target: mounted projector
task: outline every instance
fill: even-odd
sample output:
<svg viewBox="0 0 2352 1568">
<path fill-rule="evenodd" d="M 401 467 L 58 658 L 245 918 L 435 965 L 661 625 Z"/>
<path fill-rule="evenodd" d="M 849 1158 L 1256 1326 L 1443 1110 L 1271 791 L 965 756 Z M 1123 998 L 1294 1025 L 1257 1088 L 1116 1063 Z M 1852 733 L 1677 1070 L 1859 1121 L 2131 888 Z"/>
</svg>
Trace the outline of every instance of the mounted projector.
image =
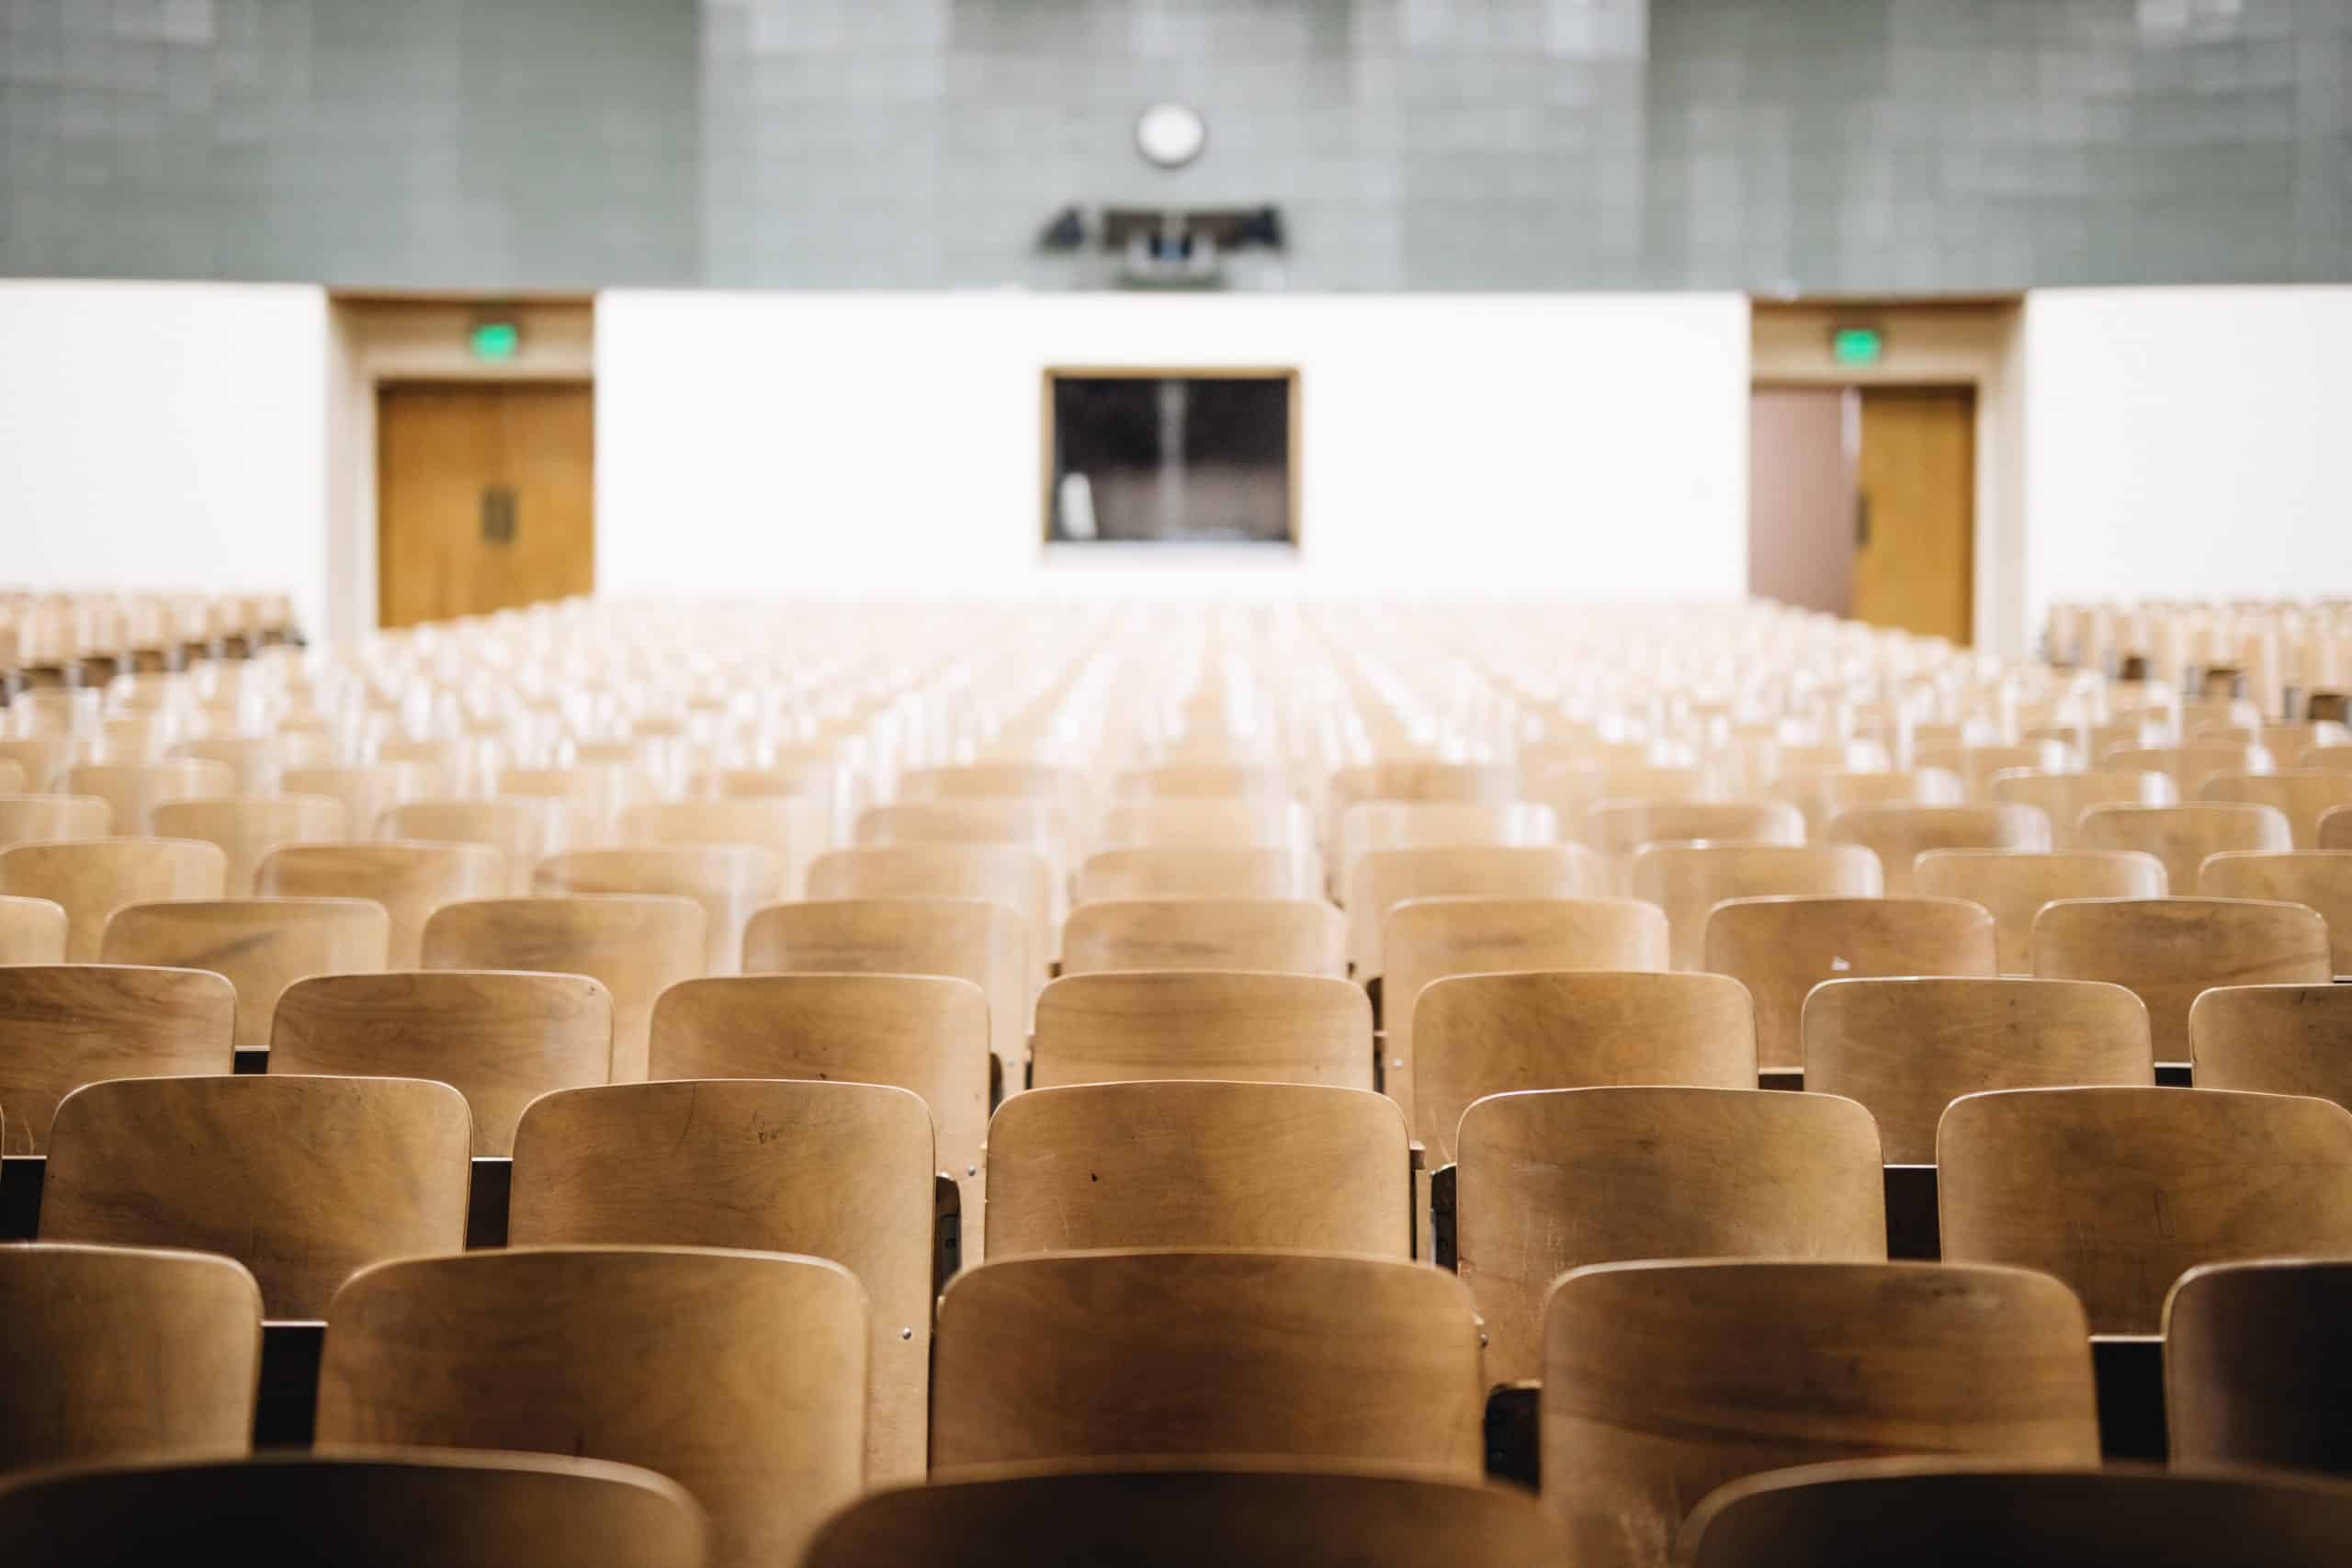
<svg viewBox="0 0 2352 1568">
<path fill-rule="evenodd" d="M 1130 288 L 1213 289 L 1227 285 L 1229 259 L 1253 254 L 1277 260 L 1286 246 L 1280 209 L 1271 206 L 1244 209 L 1195 209 L 1106 208 L 1091 214 L 1074 205 L 1058 213 L 1040 235 L 1039 249 L 1051 253 L 1108 252 L 1116 255 L 1114 276 L 1107 280 Z"/>
</svg>

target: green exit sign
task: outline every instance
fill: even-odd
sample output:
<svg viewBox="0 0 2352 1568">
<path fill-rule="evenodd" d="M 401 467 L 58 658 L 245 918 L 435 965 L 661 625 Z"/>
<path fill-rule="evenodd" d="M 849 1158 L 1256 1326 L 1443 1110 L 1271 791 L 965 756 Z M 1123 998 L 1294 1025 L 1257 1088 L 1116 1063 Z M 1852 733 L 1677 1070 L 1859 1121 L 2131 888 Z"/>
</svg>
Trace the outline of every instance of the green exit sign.
<svg viewBox="0 0 2352 1568">
<path fill-rule="evenodd" d="M 1841 366 L 1862 367 L 1876 365 L 1883 356 L 1885 345 L 1883 332 L 1873 327 L 1846 326 L 1833 329 L 1830 344 L 1833 359 Z"/>
<path fill-rule="evenodd" d="M 518 326 L 513 321 L 492 320 L 474 322 L 469 332 L 469 349 L 475 358 L 487 361 L 511 360 L 519 353 L 520 338 Z"/>
</svg>

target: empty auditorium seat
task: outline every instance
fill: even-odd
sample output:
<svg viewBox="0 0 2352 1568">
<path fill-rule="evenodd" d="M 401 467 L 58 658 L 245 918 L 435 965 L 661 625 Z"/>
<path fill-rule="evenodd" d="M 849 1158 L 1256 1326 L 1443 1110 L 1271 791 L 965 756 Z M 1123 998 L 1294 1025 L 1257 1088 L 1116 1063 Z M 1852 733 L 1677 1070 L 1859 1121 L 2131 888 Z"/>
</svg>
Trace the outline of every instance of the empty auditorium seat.
<svg viewBox="0 0 2352 1568">
<path fill-rule="evenodd" d="M 2352 1109 L 2352 987 L 2324 984 L 2228 985 L 2203 991 L 2189 1007 L 2188 1040 L 2195 1083 L 2200 1088 L 2315 1096 Z"/>
<path fill-rule="evenodd" d="M 2031 941 L 2034 974 L 2044 978 L 2104 980 L 2130 987 L 2146 1003 L 2157 1061 L 2188 1061 L 2188 1022 L 2190 1007 L 2202 990 L 2217 986 L 2317 983 L 2332 978 L 2329 934 L 2323 918 L 2302 906 L 2234 899 L 2177 898 L 2068 900 L 2050 904 L 2036 918 Z"/>
<path fill-rule="evenodd" d="M 1319 898 L 1325 895 L 1325 872 L 1319 856 L 1311 848 L 1136 848 L 1102 851 L 1089 857 L 1078 867 L 1073 902 L 1080 906 L 1095 902 L 1175 897 Z"/>
<path fill-rule="evenodd" d="M 2165 863 L 2170 891 L 2183 896 L 2198 890 L 2199 867 L 2209 856 L 2228 852 L 2287 852 L 2293 845 L 2285 815 L 2271 806 L 2203 803 L 2170 807 L 2097 807 L 2086 812 L 2078 823 L 2078 847 L 2089 850 L 2135 850 L 2152 853 Z"/>
<path fill-rule="evenodd" d="M 783 877 L 782 863 L 769 851 L 744 844 L 695 844 L 568 851 L 541 859 L 533 874 L 533 892 L 541 895 L 654 895 L 691 898 L 704 910 L 704 953 L 700 973 L 718 975 L 737 973 L 741 965 L 744 927 L 753 911 L 772 902 Z"/>
<path fill-rule="evenodd" d="M 507 893 L 519 897 L 531 893 L 535 868 L 541 859 L 568 848 L 578 831 L 568 807 L 561 801 L 514 797 L 492 800 L 411 800 L 393 806 L 378 819 L 376 838 L 390 840 L 451 841 L 487 845 L 503 855 Z"/>
<path fill-rule="evenodd" d="M 274 1011 L 283 991 L 297 980 L 313 976 L 375 973 L 385 969 L 390 926 L 383 907 L 362 899 L 247 897 L 134 904 L 117 910 L 107 922 L 98 955 L 102 963 L 209 970 L 227 977 L 237 992 L 236 1040 L 240 1044 L 259 1044 L 270 1040 Z"/>
<path fill-rule="evenodd" d="M 316 795 L 186 799 L 158 803 L 147 813 L 151 831 L 161 837 L 205 840 L 219 845 L 226 857 L 225 884 L 232 897 L 243 897 L 255 892 L 255 871 L 263 860 L 280 846 L 329 842 L 345 836 L 345 807 L 334 798 Z"/>
<path fill-rule="evenodd" d="M 111 830 L 112 808 L 101 796 L 86 795 L 0 793 L 0 849 L 21 843 L 45 842 L 104 837 Z"/>
<path fill-rule="evenodd" d="M 468 842 L 345 841 L 292 845 L 275 850 L 262 859 L 252 882 L 255 895 L 266 897 L 358 898 L 382 905 L 390 920 L 386 968 L 397 970 L 415 969 L 420 964 L 424 927 L 435 910 L 453 902 L 500 897 L 510 883 L 502 852 L 488 845 Z"/>
<path fill-rule="evenodd" d="M 1320 1084 L 1370 1090 L 1374 1086 L 1372 1015 L 1363 989 L 1330 976 L 1204 970 L 1160 970 L 1068 975 L 1048 984 L 1038 998 L 1031 1081 L 1038 1088 L 1099 1082 L 1181 1078 Z"/>
<path fill-rule="evenodd" d="M 1683 972 L 1705 968 L 1705 935 L 1710 914 L 1718 904 L 1736 898 L 1784 896 L 1878 897 L 1884 891 L 1884 879 L 1874 852 L 1858 845 L 1832 844 L 1805 846 L 1699 843 L 1653 843 L 1636 852 L 1628 871 L 1627 887 L 1633 897 L 1663 909 L 1670 935 L 1670 967 Z"/>
<path fill-rule="evenodd" d="M 217 846 L 195 840 L 125 837 L 68 841 L 25 843 L 0 851 L 0 893 L 47 899 L 63 908 L 69 919 L 65 961 L 77 964 L 98 963 L 104 931 L 115 911 L 130 905 L 159 900 L 221 898 L 225 891 L 225 857 Z"/>
<path fill-rule="evenodd" d="M 1881 860 L 1886 894 L 1893 896 L 1927 891 L 1917 886 L 1914 868 L 1922 853 L 1958 850 L 2047 852 L 2052 842 L 2048 817 L 2037 807 L 2011 805 L 1853 807 L 1838 812 L 1822 829 L 1824 841 L 1858 843 L 1871 850 Z"/>
<path fill-rule="evenodd" d="M 1163 969 L 1250 971 L 1341 977 L 1346 974 L 1345 925 L 1338 910 L 1319 898 L 1288 900 L 1193 897 L 1084 904 L 1073 910 L 1063 933 L 1062 971 L 1067 975 Z"/>
<path fill-rule="evenodd" d="M 1994 917 L 2000 973 L 2023 976 L 2031 972 L 2030 937 L 2033 920 L 2043 906 L 2059 899 L 2163 897 L 2170 891 L 2162 861 L 2141 851 L 2063 851 L 2052 852 L 1945 849 L 1922 852 L 1914 870 L 1913 891 L 1922 895 L 1966 899 L 1984 907 Z"/>
<path fill-rule="evenodd" d="M 1348 868 L 1346 891 L 1350 956 L 1359 980 L 1386 974 L 1384 931 L 1388 916 L 1401 904 L 1413 899 L 1442 897 L 1534 899 L 1581 897 L 1604 894 L 1603 867 L 1592 852 L 1577 845 L 1476 845 L 1378 850 L 1361 856 Z"/>
<path fill-rule="evenodd" d="M 2209 857 L 2200 868 L 2197 892 L 2208 897 L 2302 904 L 2319 913 L 2328 923 L 2333 970 L 2339 976 L 2352 976 L 2352 853 L 2337 851 L 2304 851 L 2283 853 L 2226 852 Z"/>
<path fill-rule="evenodd" d="M 0 965 L 0 1111 L 6 1112 L 5 1153 L 42 1154 L 58 1102 L 80 1086 L 110 1078 L 227 1074 L 232 1067 L 236 998 L 232 986 L 217 973 L 117 965 Z"/>
<path fill-rule="evenodd" d="M 2352 1479 L 2352 1430 L 2342 1417 L 2352 1394 L 2352 1348 L 2343 1330 L 2352 1316 L 2352 1257 L 2283 1258 L 2206 1265 L 2190 1269 L 2173 1286 L 2164 1307 L 2165 1416 L 2172 1459 L 2179 1466 L 2238 1465 L 2320 1472 Z"/>
</svg>

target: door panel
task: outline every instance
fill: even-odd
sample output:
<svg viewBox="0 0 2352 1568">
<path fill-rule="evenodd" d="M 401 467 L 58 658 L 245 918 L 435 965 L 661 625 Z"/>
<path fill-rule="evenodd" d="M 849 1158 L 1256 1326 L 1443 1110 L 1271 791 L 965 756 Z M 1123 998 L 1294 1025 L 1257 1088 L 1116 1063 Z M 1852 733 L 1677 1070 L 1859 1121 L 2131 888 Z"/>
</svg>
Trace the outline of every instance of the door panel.
<svg viewBox="0 0 2352 1568">
<path fill-rule="evenodd" d="M 1852 608 L 1856 492 L 1855 463 L 1847 405 L 1855 393 L 1839 388 L 1758 387 L 1752 391 L 1750 414 L 1749 593 L 1807 610 L 1846 617 Z"/>
<path fill-rule="evenodd" d="M 593 393 L 585 385 L 472 384 L 385 386 L 379 395 L 379 612 L 381 626 L 393 627 L 589 592 L 594 581 Z"/>
<path fill-rule="evenodd" d="M 1860 505 L 1854 558 L 1853 615 L 1862 621 L 1968 644 L 1972 641 L 1974 393 L 1970 388 L 1870 388 L 1861 392 L 1859 480 Z"/>
</svg>

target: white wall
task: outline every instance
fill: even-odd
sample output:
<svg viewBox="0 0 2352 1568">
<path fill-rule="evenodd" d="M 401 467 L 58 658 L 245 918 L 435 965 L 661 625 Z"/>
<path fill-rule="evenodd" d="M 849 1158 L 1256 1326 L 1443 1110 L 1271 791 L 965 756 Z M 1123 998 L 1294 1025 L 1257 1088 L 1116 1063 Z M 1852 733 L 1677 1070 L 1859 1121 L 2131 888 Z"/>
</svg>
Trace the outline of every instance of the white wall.
<svg viewBox="0 0 2352 1568">
<path fill-rule="evenodd" d="M 1635 600 L 1735 596 L 1745 591 L 1748 310 L 1738 295 L 1527 297 L 800 295 L 614 290 L 597 300 L 598 581 L 602 593 L 929 595 L 1125 590 L 1142 592 L 1363 592 Z M 1046 560 L 1041 542 L 1041 375 L 1047 366 L 1295 366 L 1302 372 L 1301 549 L 1296 563 L 1238 568 L 1230 557 L 1110 560 L 1069 546 Z"/>
<path fill-rule="evenodd" d="M 321 628 L 327 597 L 325 512 L 327 317 L 324 290 L 311 287 L 0 280 L 0 581 L 38 587 L 291 591 L 305 627 Z"/>
<path fill-rule="evenodd" d="M 2028 296 L 2025 320 L 2026 577 L 2034 628 L 2049 601 L 2146 597 L 2342 596 L 2352 592 L 2352 288 L 2219 288 L 2040 291 Z"/>
</svg>

